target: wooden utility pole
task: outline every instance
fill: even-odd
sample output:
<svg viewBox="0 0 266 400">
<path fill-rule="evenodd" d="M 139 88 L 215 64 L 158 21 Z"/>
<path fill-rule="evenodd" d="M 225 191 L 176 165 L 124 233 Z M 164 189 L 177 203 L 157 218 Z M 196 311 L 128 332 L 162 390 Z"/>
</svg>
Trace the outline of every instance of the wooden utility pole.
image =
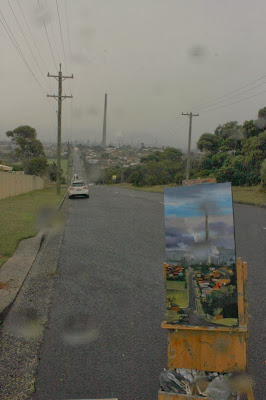
<svg viewBox="0 0 266 400">
<path fill-rule="evenodd" d="M 189 117 L 189 129 L 188 146 L 187 162 L 186 171 L 186 180 L 190 179 L 189 178 L 190 159 L 191 143 L 191 139 L 192 121 L 192 117 L 195 116 L 199 116 L 199 114 L 194 114 L 191 112 L 189 113 L 182 113 L 182 115 L 190 116 Z"/>
<path fill-rule="evenodd" d="M 104 116 L 103 127 L 102 144 L 103 149 L 107 148 L 106 147 L 106 133 L 107 117 L 107 94 L 105 94 L 104 111 Z"/>
<path fill-rule="evenodd" d="M 48 77 L 54 77 L 57 81 L 58 79 L 58 95 L 47 95 L 47 97 L 54 97 L 58 102 L 58 108 L 57 115 L 58 123 L 57 144 L 57 187 L 56 185 L 57 190 L 57 194 L 60 194 L 61 184 L 61 133 L 62 105 L 62 101 L 66 98 L 73 98 L 73 96 L 68 96 L 66 95 L 62 96 L 62 81 L 68 78 L 72 78 L 73 80 L 73 74 L 70 76 L 64 76 L 62 75 L 61 66 L 61 62 L 60 65 L 60 70 L 58 74 L 59 75 L 50 75 L 48 71 Z"/>
</svg>

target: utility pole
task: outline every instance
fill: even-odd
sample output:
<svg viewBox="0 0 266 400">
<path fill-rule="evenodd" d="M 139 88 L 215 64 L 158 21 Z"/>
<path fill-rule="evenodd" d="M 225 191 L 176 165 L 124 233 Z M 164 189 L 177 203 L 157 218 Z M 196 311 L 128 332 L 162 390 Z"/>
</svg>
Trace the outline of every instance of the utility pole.
<svg viewBox="0 0 266 400">
<path fill-rule="evenodd" d="M 50 76 L 49 71 L 47 76 L 55 78 L 58 82 L 58 95 L 47 95 L 47 97 L 54 97 L 58 102 L 58 109 L 57 116 L 58 122 L 57 143 L 57 187 L 56 185 L 57 190 L 57 194 L 60 194 L 61 184 L 61 132 L 62 102 L 65 98 L 73 98 L 73 95 L 69 96 L 63 95 L 62 97 L 62 81 L 68 78 L 72 78 L 73 80 L 73 74 L 70 76 L 64 76 L 62 75 L 61 66 L 61 62 L 60 64 L 60 70 L 58 74 L 59 75 L 51 75 Z"/>
<path fill-rule="evenodd" d="M 187 162 L 186 171 L 186 180 L 190 179 L 189 178 L 190 159 L 191 144 L 191 140 L 192 122 L 192 117 L 197 116 L 199 116 L 199 114 L 194 114 L 191 112 L 189 113 L 182 113 L 182 115 L 190 116 L 189 117 L 189 129 L 188 146 Z"/>
<path fill-rule="evenodd" d="M 107 148 L 106 147 L 106 132 L 107 116 L 107 94 L 105 94 L 104 111 L 104 116 L 103 127 L 102 144 L 103 149 Z"/>
<path fill-rule="evenodd" d="M 67 170 L 67 184 L 69 184 L 69 180 L 71 179 L 69 179 L 70 165 L 70 144 L 68 140 L 68 155 Z"/>
</svg>

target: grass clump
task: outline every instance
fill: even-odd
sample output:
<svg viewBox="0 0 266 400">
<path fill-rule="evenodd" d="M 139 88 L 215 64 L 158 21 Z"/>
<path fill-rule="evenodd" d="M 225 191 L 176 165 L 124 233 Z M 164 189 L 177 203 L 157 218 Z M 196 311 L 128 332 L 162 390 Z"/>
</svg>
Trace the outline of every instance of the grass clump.
<svg viewBox="0 0 266 400">
<path fill-rule="evenodd" d="M 65 192 L 63 190 L 60 195 L 56 195 L 55 188 L 50 188 L 34 191 L 0 200 L 0 212 L 1 216 L 0 223 L 0 268 L 14 252 L 18 244 L 21 240 L 35 236 L 38 231 L 38 227 L 36 226 L 36 222 L 41 210 L 47 209 L 51 210 L 56 208 L 63 197 Z"/>
</svg>

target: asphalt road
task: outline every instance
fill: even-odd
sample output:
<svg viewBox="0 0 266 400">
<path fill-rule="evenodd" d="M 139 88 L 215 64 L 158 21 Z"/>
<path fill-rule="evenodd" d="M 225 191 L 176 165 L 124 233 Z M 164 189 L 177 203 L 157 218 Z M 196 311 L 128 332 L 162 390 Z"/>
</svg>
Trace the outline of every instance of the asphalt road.
<svg viewBox="0 0 266 400">
<path fill-rule="evenodd" d="M 48 326 L 45 332 L 41 352 L 34 400 L 117 398 L 121 400 L 139 400 L 156 399 L 159 386 L 158 376 L 167 364 L 167 332 L 159 326 L 166 317 L 163 264 L 165 252 L 164 243 L 164 224 L 162 195 L 135 192 L 106 187 L 91 187 L 90 199 L 80 198 L 70 200 L 70 208 L 58 265 L 58 277 L 55 282 L 51 299 L 51 307 Z"/>
</svg>

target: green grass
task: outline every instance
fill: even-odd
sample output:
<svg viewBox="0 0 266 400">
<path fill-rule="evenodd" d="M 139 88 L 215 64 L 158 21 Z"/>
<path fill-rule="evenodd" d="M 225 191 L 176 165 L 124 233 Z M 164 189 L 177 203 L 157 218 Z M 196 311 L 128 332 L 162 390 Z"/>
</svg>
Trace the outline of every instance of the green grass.
<svg viewBox="0 0 266 400">
<path fill-rule="evenodd" d="M 260 186 L 254 186 L 250 187 L 232 187 L 233 197 L 233 202 L 240 202 L 246 204 L 256 205 L 261 206 L 266 206 L 266 191 L 261 191 Z M 136 187 L 131 184 L 127 183 L 121 183 L 123 184 L 111 185 L 113 186 L 120 187 L 126 189 L 145 191 L 157 193 L 164 193 L 164 188 L 173 187 L 178 187 L 174 184 L 170 185 L 160 185 L 140 187 Z"/>
<path fill-rule="evenodd" d="M 20 240 L 35 236 L 37 233 L 37 229 L 35 225 L 38 213 L 42 208 L 54 208 L 58 205 L 65 193 L 63 189 L 60 196 L 56 195 L 55 188 L 50 188 L 48 189 L 38 190 L 0 200 L 0 213 L 1 217 L 0 222 L 0 266 L 13 254 Z"/>
<path fill-rule="evenodd" d="M 266 191 L 261 191 L 261 190 L 260 186 L 255 186 L 251 187 L 233 187 L 233 201 L 248 204 L 263 206 L 266 206 Z"/>
<path fill-rule="evenodd" d="M 166 287 L 169 291 L 170 289 L 174 290 L 186 290 L 185 287 L 185 282 L 178 281 L 174 281 L 168 280 L 166 282 Z"/>
<path fill-rule="evenodd" d="M 169 297 L 173 299 L 173 303 L 177 304 L 182 308 L 187 308 L 188 306 L 188 291 L 186 290 L 182 290 L 176 291 L 166 290 L 166 295 L 168 299 Z"/>
</svg>

